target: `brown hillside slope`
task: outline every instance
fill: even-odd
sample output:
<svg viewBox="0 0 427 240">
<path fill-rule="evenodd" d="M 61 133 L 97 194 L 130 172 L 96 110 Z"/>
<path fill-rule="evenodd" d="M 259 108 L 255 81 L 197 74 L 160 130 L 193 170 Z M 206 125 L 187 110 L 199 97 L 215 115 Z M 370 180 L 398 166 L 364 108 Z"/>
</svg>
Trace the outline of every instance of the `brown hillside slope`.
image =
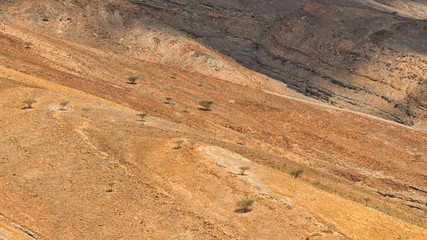
<svg viewBox="0 0 427 240">
<path fill-rule="evenodd" d="M 196 71 L 203 74 L 242 84 L 267 88 L 279 91 L 283 88 L 284 84 L 278 84 L 270 78 L 244 68 L 228 58 L 189 38 L 177 30 L 138 14 L 135 9 L 121 1 L 19 1 L 0 4 L 0 19 L 24 29 L 42 33 L 117 53 L 123 53 L 147 61 L 160 63 L 190 71 Z M 28 35 L 26 41 L 32 42 L 32 38 Z M 49 47 L 39 43 L 43 47 Z M 281 86 L 277 89 L 276 85 Z"/>
<path fill-rule="evenodd" d="M 0 113 L 2 117 L 0 123 L 0 190 L 4 197 L 0 198 L 0 213 L 5 219 L 0 226 L 16 223 L 41 238 L 56 239 L 210 239 L 330 239 L 339 238 L 362 239 L 388 239 L 392 238 L 423 239 L 427 237 L 425 216 L 426 194 L 427 134 L 407 127 L 350 112 L 267 93 L 261 90 L 206 76 L 140 60 L 23 30 L 3 24 L 0 36 Z M 234 212 L 236 202 L 248 198 L 256 200 L 252 211 L 244 214 Z M 199 110 L 199 100 L 214 100 L 212 111 Z M 243 164 L 251 167 L 246 176 L 236 176 L 236 169 Z M 296 169 L 305 169 L 302 177 L 294 180 L 287 172 Z M 24 109 L 23 101 L 32 98 L 37 100 L 32 109 Z M 133 75 L 141 76 L 136 85 L 126 84 L 126 78 Z M 137 120 L 137 112 L 148 112 L 145 124 Z M 251 134 L 245 145 L 239 144 L 241 134 Z M 30 37 L 34 45 L 26 50 L 24 43 Z M 179 139 L 185 140 L 181 149 L 174 149 Z M 59 108 L 62 101 L 70 101 L 63 111 Z M 171 97 L 174 104 L 165 104 L 165 97 Z M 196 142 L 193 150 L 190 145 L 190 139 Z M 205 79 L 203 86 L 199 86 L 199 79 Z M 7 232 L 7 227 L 2 227 L 0 233 Z M 111 181 L 115 183 L 109 193 Z"/>
<path fill-rule="evenodd" d="M 56 86 L 35 78 L 2 69 L 2 73 L 10 74 L 10 79 L 1 78 L 1 113 L 3 117 L 0 127 L 3 138 L 0 143 L 2 156 L 0 212 L 11 222 L 18 223 L 33 232 L 36 239 L 243 239 L 302 239 L 308 236 L 327 239 L 335 238 L 331 229 L 320 224 L 304 209 L 289 207 L 277 199 L 265 194 L 214 163 L 197 150 L 190 150 L 187 144 L 181 149 L 174 149 L 173 139 L 197 138 L 196 148 L 203 144 L 202 139 L 208 140 L 212 135 L 178 124 L 151 117 L 144 123 L 136 121 L 135 111 L 103 104 L 92 97 L 77 92 L 80 97 L 69 95 L 67 89 L 53 91 L 37 88 L 46 84 L 51 88 Z M 235 212 L 235 202 L 247 198 L 256 199 L 257 210 L 247 214 Z M 22 109 L 21 99 L 30 95 L 38 100 L 33 109 Z M 62 111 L 59 103 L 65 99 L 71 103 Z M 409 235 L 417 234 L 417 230 L 410 229 Z M 113 191 L 109 192 L 111 182 L 115 183 L 112 187 Z"/>
<path fill-rule="evenodd" d="M 95 238 L 120 239 L 175 239 L 218 239 L 297 239 L 342 238 L 334 231 L 339 231 L 345 238 L 364 239 L 388 239 L 390 235 L 421 239 L 425 237 L 426 232 L 420 228 L 341 197 L 317 189 L 309 183 L 294 180 L 287 174 L 258 165 L 220 148 L 192 150 L 187 141 L 181 149 L 175 149 L 175 139 L 196 139 L 195 149 L 220 137 L 178 124 L 151 117 L 144 123 L 137 121 L 134 111 L 103 104 L 92 97 L 76 97 L 66 94 L 67 88 L 56 92 L 33 88 L 45 84 L 43 80 L 2 69 L 10 78 L 2 80 L 2 136 L 9 136 L 2 139 L 2 186 L 4 197 L 0 200 L 1 212 L 10 221 L 16 222 L 33 232 L 36 237 L 44 239 L 91 239 Z M 236 201 L 246 198 L 256 199 L 255 209 L 248 214 L 234 213 Z M 22 109 L 21 98 L 30 96 L 38 100 L 33 109 Z M 236 177 L 237 168 L 244 164 L 251 167 L 247 177 Z M 224 145 L 231 150 L 242 151 L 240 146 L 228 141 L 215 140 L 215 143 Z M 71 102 L 63 111 L 59 103 L 65 99 Z M 114 182 L 113 192 L 108 192 L 110 182 Z M 375 227 L 367 227 L 378 223 L 382 224 Z M 24 84 L 32 81 L 35 86 Z"/>
<path fill-rule="evenodd" d="M 427 72 L 426 51 L 427 47 L 425 14 L 427 6 L 417 1 L 329 0 L 312 0 L 238 1 L 234 0 L 172 1 L 159 0 L 97 1 L 72 0 L 56 1 L 30 1 L 20 0 L 1 3 L 0 18 L 10 23 L 39 32 L 138 58 L 231 81 L 265 88 L 265 82 L 272 83 L 270 79 L 255 74 L 241 67 L 229 59 L 202 45 L 199 41 L 231 57 L 244 66 L 268 75 L 284 82 L 292 89 L 311 97 L 333 105 L 370 114 L 426 130 Z"/>
</svg>

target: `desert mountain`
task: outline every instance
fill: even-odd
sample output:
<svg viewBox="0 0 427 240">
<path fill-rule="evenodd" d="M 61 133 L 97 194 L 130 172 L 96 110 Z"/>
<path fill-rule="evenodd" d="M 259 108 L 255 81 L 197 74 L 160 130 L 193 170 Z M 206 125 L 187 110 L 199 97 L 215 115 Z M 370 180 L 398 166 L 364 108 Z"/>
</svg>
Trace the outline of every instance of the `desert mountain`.
<svg viewBox="0 0 427 240">
<path fill-rule="evenodd" d="M 415 1 L 400 2 L 370 1 L 217 1 L 0 1 L 0 239 L 426 239 L 427 171 L 427 135 L 425 129 L 425 77 L 424 3 Z M 255 200 L 248 212 L 242 211 L 235 203 L 248 199 Z M 352 35 L 357 23 L 366 30 L 358 40 Z M 386 38 L 379 36 L 377 22 L 393 35 Z M 214 102 L 209 110 L 198 104 L 202 100 Z M 409 71 L 416 77 L 401 78 L 397 75 Z M 397 23 L 406 23 L 407 32 L 395 27 Z M 347 57 L 352 54 L 357 55 L 351 65 Z M 127 79 L 138 76 L 134 84 Z M 320 48 L 330 43 L 331 50 Z M 242 175 L 241 167 L 250 168 Z"/>
<path fill-rule="evenodd" d="M 161 0 L 147 1 L 75 1 L 16 1 L 4 4 L 3 18 L 22 26 L 30 26 L 49 35 L 115 51 L 130 56 L 208 75 L 252 85 L 261 85 L 269 79 L 258 76 L 256 81 L 248 71 L 212 50 L 216 50 L 229 57 L 246 67 L 286 83 L 290 88 L 305 95 L 333 105 L 370 114 L 411 126 L 426 130 L 427 78 L 427 44 L 425 40 L 427 33 L 427 6 L 423 1 L 359 0 L 301 1 L 297 0 L 255 1 L 188 1 L 165 1 Z"/>
<path fill-rule="evenodd" d="M 427 99 L 427 58 L 427 43 L 425 39 L 427 35 L 427 5 L 421 1 L 406 1 L 405 5 L 400 1 L 377 1 L 384 4 L 379 4 L 374 1 L 330 1 L 301 1 L 297 0 L 257 1 L 207 1 L 134 1 L 141 9 L 141 13 L 147 13 L 201 41 L 249 68 L 285 82 L 291 88 L 306 95 L 334 105 L 371 114 L 425 130 Z"/>
<path fill-rule="evenodd" d="M 255 81 L 247 71 L 225 57 L 217 54 L 214 50 L 218 51 L 248 68 L 282 81 L 297 92 L 333 105 L 370 114 L 425 130 L 427 95 L 426 90 L 427 66 L 425 37 L 427 33 L 427 7 L 423 1 L 386 1 L 358 0 L 301 1 L 297 0 L 257 1 L 165 1 L 161 0 L 149 1 L 16 1 L 4 4 L 4 18 L 22 26 L 32 25 L 34 29 L 53 36 L 84 43 L 94 47 L 99 47 L 142 59 L 192 71 L 197 71 L 207 75 L 254 85 L 262 85 L 259 79 Z"/>
</svg>

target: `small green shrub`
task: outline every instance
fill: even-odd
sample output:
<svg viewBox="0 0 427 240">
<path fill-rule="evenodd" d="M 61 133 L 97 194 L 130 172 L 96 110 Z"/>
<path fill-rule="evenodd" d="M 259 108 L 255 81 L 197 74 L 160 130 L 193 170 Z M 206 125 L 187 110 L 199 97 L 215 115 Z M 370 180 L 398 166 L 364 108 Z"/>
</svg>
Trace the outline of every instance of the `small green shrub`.
<svg viewBox="0 0 427 240">
<path fill-rule="evenodd" d="M 210 100 L 202 100 L 204 101 L 200 101 L 199 104 L 200 105 L 204 107 L 203 110 L 208 111 L 212 110 L 210 109 L 214 102 Z"/>
<path fill-rule="evenodd" d="M 319 181 L 314 181 L 311 183 L 315 186 L 320 186 L 321 184 L 321 182 Z"/>
<path fill-rule="evenodd" d="M 304 171 L 303 169 L 295 169 L 297 170 L 293 170 L 289 172 L 294 178 L 298 178 Z"/>
<path fill-rule="evenodd" d="M 203 86 L 204 80 L 199 80 L 199 86 Z"/>
<path fill-rule="evenodd" d="M 69 101 L 62 101 L 61 103 L 60 101 L 61 110 L 65 110 L 66 105 L 68 105 Z"/>
<path fill-rule="evenodd" d="M 194 148 L 194 146 L 196 142 L 193 140 L 189 141 L 189 142 L 191 146 L 190 149 L 193 150 Z"/>
<path fill-rule="evenodd" d="M 187 109 L 191 106 L 187 105 L 184 105 L 184 112 L 188 112 L 188 110 Z"/>
<path fill-rule="evenodd" d="M 167 97 L 165 98 L 166 100 L 165 104 L 166 103 L 167 104 L 171 104 L 172 102 L 172 98 L 171 97 Z"/>
<path fill-rule="evenodd" d="M 244 145 L 246 145 L 247 138 L 248 139 L 252 138 L 251 137 L 251 135 L 245 134 L 238 137 L 240 138 L 238 139 L 242 140 L 241 144 Z"/>
<path fill-rule="evenodd" d="M 35 99 L 26 99 L 28 100 L 24 100 L 23 103 L 28 105 L 26 106 L 28 107 L 24 107 L 24 109 L 29 109 L 33 108 L 32 105 L 37 102 Z"/>
<path fill-rule="evenodd" d="M 115 184 L 115 182 L 111 182 L 108 184 L 110 188 L 110 189 L 106 191 L 109 192 L 113 192 L 113 187 Z"/>
<path fill-rule="evenodd" d="M 245 172 L 250 169 L 250 168 L 246 166 L 241 166 L 243 167 L 239 167 L 240 173 L 240 175 L 243 175 L 241 176 L 245 175 Z"/>
<path fill-rule="evenodd" d="M 136 80 L 140 78 L 137 76 L 131 76 L 127 78 L 128 82 L 128 84 L 136 84 Z"/>
<path fill-rule="evenodd" d="M 140 118 L 140 121 L 144 122 L 145 117 L 149 115 L 146 113 L 140 113 L 135 115 Z"/>
<path fill-rule="evenodd" d="M 249 211 L 250 211 L 250 207 L 253 205 L 254 201 L 255 200 L 248 199 L 247 200 L 243 200 L 236 203 L 238 204 L 235 204 L 239 207 L 241 212 L 245 213 Z"/>
<path fill-rule="evenodd" d="M 185 141 L 181 140 L 176 140 L 178 141 L 173 142 L 177 145 L 173 148 L 176 149 L 180 149 L 181 148 L 181 144 Z"/>
<path fill-rule="evenodd" d="M 30 49 L 33 44 L 32 42 L 25 42 L 24 44 L 26 49 Z"/>
</svg>

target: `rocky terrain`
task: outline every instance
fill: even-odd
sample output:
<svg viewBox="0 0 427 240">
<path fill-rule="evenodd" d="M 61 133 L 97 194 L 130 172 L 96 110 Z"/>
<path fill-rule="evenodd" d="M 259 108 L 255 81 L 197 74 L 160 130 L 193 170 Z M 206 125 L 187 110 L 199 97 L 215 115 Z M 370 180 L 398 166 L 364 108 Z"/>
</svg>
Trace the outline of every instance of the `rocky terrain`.
<svg viewBox="0 0 427 240">
<path fill-rule="evenodd" d="M 427 5 L 418 1 L 373 1 L 365 0 L 343 1 L 299 1 L 295 0 L 279 1 L 208 1 L 139 1 L 63 1 L 47 5 L 44 1 L 22 4 L 14 1 L 5 11 L 4 18 L 22 26 L 30 24 L 40 31 L 58 37 L 86 43 L 94 47 L 104 47 L 139 58 L 226 79 L 232 78 L 246 84 L 260 84 L 237 65 L 196 42 L 200 42 L 232 58 L 247 68 L 260 72 L 285 83 L 292 89 L 305 95 L 337 106 L 370 114 L 425 130 L 426 114 L 427 44 L 425 40 L 427 33 L 426 13 Z"/>
<path fill-rule="evenodd" d="M 422 38 L 424 24 L 422 8 L 409 8 L 398 1 L 385 5 L 376 2 L 346 1 L 323 3 L 280 1 L 240 3 L 236 1 L 28 1 L 1 1 L 0 47 L 0 239 L 427 239 L 427 181 L 427 133 L 423 131 L 425 111 L 425 43 Z M 372 31 L 374 19 L 391 28 L 401 20 L 411 18 L 407 34 L 395 29 L 393 37 L 355 40 L 348 35 L 359 14 L 362 19 L 371 13 L 372 21 L 364 20 L 364 26 Z M 247 199 L 255 200 L 250 212 L 242 213 L 235 203 Z M 214 100 L 211 111 L 206 111 L 198 103 L 202 100 Z M 262 74 L 242 67 L 238 63 L 287 82 L 282 84 Z M 410 70 L 416 76 L 400 79 L 396 75 Z M 333 37 L 326 33 L 339 26 L 343 32 Z M 352 51 L 359 57 L 349 64 L 348 55 Z M 129 76 L 139 76 L 134 85 L 127 82 Z M 298 178 L 289 173 L 299 169 L 304 170 Z M 250 167 L 244 176 L 239 173 L 242 166 Z M 392 76 L 376 79 L 388 70 Z M 348 46 L 341 45 L 345 36 L 349 38 Z M 322 49 L 325 44 L 331 44 L 331 50 Z M 378 55 L 370 55 L 369 46 Z M 149 114 L 143 120 L 139 114 Z"/>
<path fill-rule="evenodd" d="M 281 1 L 247 1 L 243 4 L 239 1 L 133 1 L 142 8 L 141 13 L 149 12 L 155 17 L 229 56 L 244 66 L 285 82 L 289 87 L 314 98 L 339 106 L 375 115 L 401 123 L 425 129 L 427 95 L 426 91 L 427 67 L 427 43 L 425 39 L 427 32 L 426 3 L 414 2 L 421 13 L 414 17 L 405 13 L 399 14 L 402 8 L 388 8 L 365 1 Z M 396 0 L 392 6 L 400 6 Z M 377 1 L 383 3 L 388 1 Z"/>
</svg>

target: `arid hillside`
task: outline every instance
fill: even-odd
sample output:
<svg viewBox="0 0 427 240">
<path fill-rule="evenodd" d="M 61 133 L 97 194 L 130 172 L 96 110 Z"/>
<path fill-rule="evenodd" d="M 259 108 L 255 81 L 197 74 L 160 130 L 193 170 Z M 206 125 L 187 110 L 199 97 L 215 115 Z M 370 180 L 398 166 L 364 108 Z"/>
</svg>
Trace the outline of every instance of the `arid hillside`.
<svg viewBox="0 0 427 240">
<path fill-rule="evenodd" d="M 219 1 L 180 1 L 149 0 L 127 1 L 25 1 L 4 2 L 1 13 L 3 19 L 12 23 L 58 37 L 150 61 L 186 70 L 195 71 L 214 77 L 252 85 L 262 85 L 267 79 L 255 81 L 247 71 L 228 59 L 211 50 L 217 50 L 246 67 L 286 83 L 292 89 L 305 95 L 339 107 L 367 113 L 400 123 L 426 130 L 427 78 L 427 44 L 425 38 L 427 34 L 427 5 L 423 1 L 377 0 L 353 0 L 349 1 L 333 0 L 318 0 L 237 1 L 233 0 Z"/>
<path fill-rule="evenodd" d="M 162 22 L 152 11 L 141 14 L 142 5 L 125 1 L 24 1 L 2 2 L 0 30 L 0 226 L 0 239 L 303 239 L 427 239 L 427 133 L 416 128 L 355 111 L 340 108 L 305 97 L 264 75 L 244 68 L 234 61 Z M 255 200 L 248 212 L 243 212 L 235 203 L 248 199 Z M 204 100 L 214 101 L 208 110 L 198 103 Z M 230 1 L 214 1 L 232 8 L 239 7 Z M 186 0 L 173 5 L 184 8 Z M 132 76 L 138 76 L 134 84 L 127 79 Z M 249 167 L 245 174 L 241 174 L 240 167 Z"/>
<path fill-rule="evenodd" d="M 202 42 L 235 59 L 244 66 L 285 82 L 291 88 L 306 95 L 334 105 L 375 115 L 401 123 L 426 129 L 427 93 L 427 42 L 425 38 L 427 34 L 427 4 L 409 1 L 405 6 L 398 0 L 391 5 L 382 5 L 372 1 L 323 1 L 319 0 L 309 1 L 290 0 L 264 1 L 181 1 L 158 1 L 133 1 L 141 7 L 141 13 L 154 16 L 167 24 L 187 33 Z M 385 3 L 389 1 L 377 1 Z"/>
</svg>

